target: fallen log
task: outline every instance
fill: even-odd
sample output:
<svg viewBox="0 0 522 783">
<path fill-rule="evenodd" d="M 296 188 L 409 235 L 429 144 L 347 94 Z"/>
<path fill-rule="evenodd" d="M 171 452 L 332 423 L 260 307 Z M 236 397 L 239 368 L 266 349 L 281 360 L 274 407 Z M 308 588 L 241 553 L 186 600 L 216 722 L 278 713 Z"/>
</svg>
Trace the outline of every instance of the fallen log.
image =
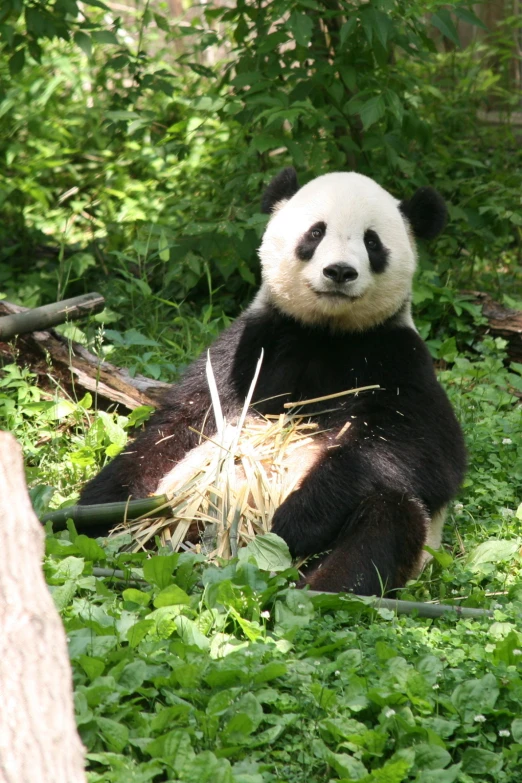
<svg viewBox="0 0 522 783">
<path fill-rule="evenodd" d="M 64 629 L 44 579 L 41 564 L 44 553 L 44 532 L 33 512 L 25 484 L 21 450 L 11 434 L 0 432 L 0 537 L 2 541 L 0 560 L 0 710 L 2 718 L 0 734 L 0 780 L 5 783 L 85 783 L 84 750 L 77 732 L 74 716 L 71 672 Z"/>
<path fill-rule="evenodd" d="M 469 294 L 474 297 L 477 303 L 481 306 L 483 315 L 487 320 L 486 333 L 491 334 L 496 337 L 501 337 L 507 341 L 507 345 L 506 349 L 510 359 L 517 362 L 522 362 L 522 311 L 507 308 L 491 297 L 488 293 L 477 291 L 463 291 L 463 293 Z"/>
<path fill-rule="evenodd" d="M 97 357 L 77 342 L 67 339 L 52 330 L 34 331 L 18 338 L 18 351 L 39 377 L 38 385 L 45 387 L 49 372 L 48 357 L 51 359 L 53 372 L 59 382 L 73 398 L 81 396 L 87 391 L 107 400 L 121 404 L 131 410 L 141 405 L 156 405 L 169 384 L 139 375 L 131 377 L 129 372 Z M 0 315 L 10 315 L 24 313 L 29 309 L 4 301 L 0 301 Z M 0 339 L 0 353 L 10 357 L 13 351 Z"/>
</svg>

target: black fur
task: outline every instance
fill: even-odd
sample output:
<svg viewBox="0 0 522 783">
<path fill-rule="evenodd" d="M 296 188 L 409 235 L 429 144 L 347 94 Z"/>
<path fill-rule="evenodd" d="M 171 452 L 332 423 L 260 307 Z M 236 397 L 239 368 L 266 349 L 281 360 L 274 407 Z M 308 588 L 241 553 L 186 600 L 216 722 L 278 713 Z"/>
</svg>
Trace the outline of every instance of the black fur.
<svg viewBox="0 0 522 783">
<path fill-rule="evenodd" d="M 379 274 L 384 272 L 388 264 L 389 249 L 385 248 L 377 232 L 372 229 L 368 229 L 364 235 L 364 241 L 367 250 L 371 268 L 374 273 Z"/>
<path fill-rule="evenodd" d="M 291 198 L 299 189 L 296 170 L 292 167 L 287 167 L 280 172 L 269 184 L 263 196 L 262 203 L 262 212 L 266 214 L 272 213 L 277 204 L 284 200 Z"/>
<path fill-rule="evenodd" d="M 326 447 L 323 456 L 298 489 L 288 497 L 275 514 L 272 529 L 286 540 L 294 556 L 318 553 L 335 545 L 334 553 L 310 583 L 368 593 L 380 592 L 380 578 L 389 588 L 404 584 L 420 554 L 425 539 L 424 510 L 429 516 L 445 505 L 455 494 L 463 477 L 465 455 L 461 431 L 445 394 L 436 379 L 430 355 L 418 334 L 413 329 L 388 322 L 365 333 L 335 334 L 324 328 L 303 326 L 272 307 L 245 313 L 218 338 L 210 353 L 225 416 L 232 418 L 244 401 L 260 352 L 264 348 L 264 361 L 256 389 L 257 409 L 263 413 L 281 413 L 285 401 L 311 398 L 376 383 L 381 388 L 313 406 L 316 417 Z M 204 355 L 191 366 L 181 382 L 170 389 L 163 406 L 125 453 L 118 456 L 85 488 L 81 503 L 100 503 L 153 494 L 160 478 L 196 444 L 198 436 L 189 431 L 190 426 L 211 436 L 214 427 L 204 367 L 206 359 Z M 334 438 L 348 420 L 352 424 L 340 441 Z"/>
<path fill-rule="evenodd" d="M 431 239 L 436 237 L 445 227 L 447 220 L 447 209 L 443 199 L 437 191 L 430 187 L 420 187 L 409 200 L 403 200 L 398 207 L 408 220 L 416 237 L 422 239 Z"/>
<path fill-rule="evenodd" d="M 296 254 L 299 259 L 303 261 L 310 261 L 314 255 L 315 251 L 323 239 L 326 232 L 326 225 L 323 221 L 319 221 L 311 226 L 306 232 L 300 240 L 296 248 Z"/>
<path fill-rule="evenodd" d="M 420 551 L 424 545 L 426 528 L 426 514 L 420 503 L 397 491 L 385 491 L 371 496 L 361 503 L 354 515 L 343 529 L 334 544 L 333 550 L 307 573 L 306 582 L 312 590 L 349 591 L 364 595 L 380 594 L 403 586 L 417 565 Z M 368 568 L 369 562 L 374 568 Z"/>
</svg>

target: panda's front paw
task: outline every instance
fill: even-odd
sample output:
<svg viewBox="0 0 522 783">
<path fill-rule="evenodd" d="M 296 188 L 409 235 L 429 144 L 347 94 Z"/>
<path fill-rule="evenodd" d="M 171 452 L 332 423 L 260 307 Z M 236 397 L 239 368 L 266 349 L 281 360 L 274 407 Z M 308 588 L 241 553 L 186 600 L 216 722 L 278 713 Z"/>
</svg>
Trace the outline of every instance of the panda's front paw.
<svg viewBox="0 0 522 783">
<path fill-rule="evenodd" d="M 324 548 L 322 536 L 318 534 L 318 524 L 314 523 L 295 500 L 290 496 L 276 511 L 273 518 L 271 532 L 275 533 L 285 540 L 293 557 L 303 557 L 317 552 Z"/>
<path fill-rule="evenodd" d="M 279 513 L 281 509 L 278 509 L 275 514 L 272 522 L 271 531 L 284 539 L 288 546 L 291 554 L 294 557 L 298 556 L 297 547 L 298 549 L 299 533 L 295 521 L 291 519 L 288 515 Z"/>
</svg>

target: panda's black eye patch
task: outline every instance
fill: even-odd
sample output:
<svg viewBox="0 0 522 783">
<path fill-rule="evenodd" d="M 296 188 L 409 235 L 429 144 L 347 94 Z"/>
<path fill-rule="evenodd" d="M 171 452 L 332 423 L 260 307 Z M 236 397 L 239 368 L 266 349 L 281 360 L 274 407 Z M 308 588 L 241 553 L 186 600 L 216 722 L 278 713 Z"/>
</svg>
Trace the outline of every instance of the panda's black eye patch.
<svg viewBox="0 0 522 783">
<path fill-rule="evenodd" d="M 378 274 L 385 271 L 388 261 L 387 262 L 389 252 L 383 245 L 377 232 L 372 229 L 367 229 L 364 235 L 364 242 L 367 250 L 371 268 L 374 273 Z"/>
<path fill-rule="evenodd" d="M 311 226 L 301 238 L 296 248 L 296 254 L 299 259 L 303 261 L 308 261 L 312 258 L 317 247 L 322 240 L 326 232 L 326 223 L 319 221 Z"/>
</svg>

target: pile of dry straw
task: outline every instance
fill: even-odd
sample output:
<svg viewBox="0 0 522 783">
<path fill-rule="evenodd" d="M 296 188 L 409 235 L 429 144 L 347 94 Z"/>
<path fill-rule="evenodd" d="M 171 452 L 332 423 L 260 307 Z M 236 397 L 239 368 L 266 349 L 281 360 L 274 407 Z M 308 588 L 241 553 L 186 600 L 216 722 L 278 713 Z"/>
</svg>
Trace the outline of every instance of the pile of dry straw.
<svg viewBox="0 0 522 783">
<path fill-rule="evenodd" d="M 131 533 L 133 540 L 133 552 L 142 549 L 157 536 L 160 542 L 175 551 L 194 547 L 185 539 L 198 540 L 195 551 L 202 551 L 210 558 L 236 557 L 238 548 L 245 545 L 257 535 L 269 532 L 275 511 L 292 491 L 298 487 L 299 482 L 318 455 L 318 427 L 302 409 L 308 404 L 324 401 L 376 387 L 366 387 L 310 400 L 284 403 L 285 413 L 273 417 L 248 414 L 263 358 L 262 354 L 238 422 L 231 424 L 224 420 L 209 355 L 206 368 L 217 432 L 211 440 L 202 436 L 200 444 L 161 481 L 156 493 L 168 495 L 171 515 L 142 518 L 119 526 L 113 533 Z M 331 448 L 337 447 L 334 437 Z M 336 437 L 341 437 L 348 425 Z"/>
</svg>

